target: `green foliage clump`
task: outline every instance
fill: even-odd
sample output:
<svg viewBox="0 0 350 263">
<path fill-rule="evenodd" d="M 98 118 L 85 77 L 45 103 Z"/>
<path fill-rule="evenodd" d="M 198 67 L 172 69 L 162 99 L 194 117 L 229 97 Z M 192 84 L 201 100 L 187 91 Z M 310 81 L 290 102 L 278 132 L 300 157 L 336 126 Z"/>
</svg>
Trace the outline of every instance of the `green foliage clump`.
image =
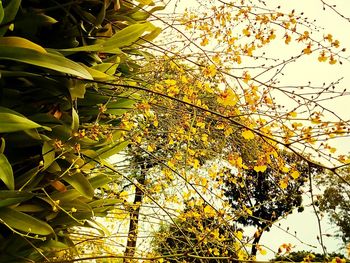
<svg viewBox="0 0 350 263">
<path fill-rule="evenodd" d="M 141 56 L 140 44 L 152 40 L 161 30 L 145 20 L 158 8 L 145 12 L 148 6 L 116 1 L 35 1 L 7 0 L 0 5 L 0 169 L 0 218 L 1 262 L 40 261 L 77 252 L 70 234 L 75 227 L 94 228 L 103 235 L 104 228 L 93 220 L 97 216 L 105 216 L 114 205 L 121 202 L 112 192 L 110 185 L 120 179 L 118 175 L 109 172 L 107 158 L 123 149 L 128 143 L 121 116 L 133 107 L 136 96 L 115 84 L 127 84 L 129 72 L 135 72 L 139 66 L 133 58 L 134 54 Z M 111 87 L 106 82 L 116 83 Z"/>
</svg>

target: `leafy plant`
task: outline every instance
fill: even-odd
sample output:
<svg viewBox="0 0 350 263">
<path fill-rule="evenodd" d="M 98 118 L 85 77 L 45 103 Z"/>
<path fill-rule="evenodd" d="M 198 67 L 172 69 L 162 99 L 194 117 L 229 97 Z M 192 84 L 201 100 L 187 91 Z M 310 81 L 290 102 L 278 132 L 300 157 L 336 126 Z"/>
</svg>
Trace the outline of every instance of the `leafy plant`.
<svg viewBox="0 0 350 263">
<path fill-rule="evenodd" d="M 116 81 L 120 83 L 129 81 L 126 76 L 129 71 L 135 71 L 138 66 L 133 60 L 132 54 L 139 43 L 145 39 L 151 40 L 161 31 L 146 20 L 148 15 L 140 10 L 144 5 L 134 6 L 130 4 L 118 5 L 119 1 L 86 1 L 82 4 L 78 1 L 3 1 L 0 7 L 0 68 L 1 77 L 0 90 L 0 134 L 1 140 L 0 167 L 0 238 L 2 242 L 0 249 L 2 262 L 27 260 L 38 261 L 62 255 L 62 251 L 74 254 L 74 243 L 69 234 L 72 228 L 81 226 L 95 228 L 103 234 L 103 228 L 97 223 L 93 223 L 96 216 L 105 216 L 120 200 L 116 197 L 109 197 L 110 185 L 120 177 L 102 166 L 109 166 L 107 158 L 121 151 L 128 143 L 128 138 L 122 128 L 121 116 L 133 107 L 137 96 L 121 88 L 117 90 L 106 84 L 98 84 L 93 81 Z"/>
</svg>

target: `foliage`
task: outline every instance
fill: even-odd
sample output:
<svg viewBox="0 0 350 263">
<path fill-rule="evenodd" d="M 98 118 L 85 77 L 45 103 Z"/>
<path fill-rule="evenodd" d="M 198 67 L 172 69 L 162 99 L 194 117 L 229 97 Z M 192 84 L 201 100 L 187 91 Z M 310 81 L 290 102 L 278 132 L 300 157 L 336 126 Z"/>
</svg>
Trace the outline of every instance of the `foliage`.
<svg viewBox="0 0 350 263">
<path fill-rule="evenodd" d="M 101 233 L 96 236 L 102 236 L 106 234 L 104 227 L 93 219 L 98 216 L 106 216 L 109 210 L 122 201 L 113 195 L 113 182 L 120 180 L 119 176 L 100 166 L 110 166 L 106 159 L 122 150 L 128 143 L 121 130 L 121 115 L 130 109 L 135 102 L 136 95 L 132 95 L 122 89 L 114 89 L 107 85 L 100 85 L 82 80 L 98 81 L 117 80 L 138 68 L 131 55 L 134 45 L 143 34 L 150 32 L 144 39 L 151 40 L 160 30 L 145 20 L 149 15 L 130 5 L 109 1 L 87 1 L 82 4 L 77 1 L 62 1 L 58 3 L 51 1 L 3 1 L 1 8 L 3 12 L 0 43 L 1 79 L 0 122 L 1 148 L 0 159 L 1 199 L 0 218 L 1 222 L 0 237 L 2 241 L 1 258 L 2 262 L 39 261 L 69 253 L 74 253 L 74 242 L 71 238 L 72 227 L 94 228 Z"/>
<path fill-rule="evenodd" d="M 350 208 L 350 189 L 348 184 L 349 178 L 349 172 L 347 168 L 340 171 L 341 178 L 335 177 L 330 174 L 325 175 L 319 178 L 318 183 L 320 187 L 323 191 L 322 195 L 319 195 L 317 201 L 319 210 L 324 213 L 330 216 L 331 223 L 337 226 L 338 230 L 336 235 L 340 237 L 344 243 L 344 246 L 350 242 L 350 217 L 348 212 Z"/>
<path fill-rule="evenodd" d="M 285 255 L 279 255 L 273 259 L 272 258 L 273 263 L 275 261 L 281 261 L 302 262 L 330 262 L 330 261 L 334 263 L 337 262 L 350 262 L 344 256 L 339 253 L 331 253 L 326 256 L 322 254 L 305 251 L 294 251 Z"/>
<path fill-rule="evenodd" d="M 302 172 L 294 180 L 285 186 L 279 183 L 283 178 L 283 173 L 288 173 L 287 169 L 279 171 L 274 171 L 267 167 L 257 167 L 251 170 L 247 170 L 242 174 L 236 176 L 228 175 L 225 181 L 224 192 L 234 212 L 235 211 L 245 210 L 249 213 L 238 214 L 236 221 L 244 226 L 253 226 L 257 228 L 256 233 L 254 237 L 251 255 L 256 255 L 257 251 L 255 244 L 258 244 L 261 237 L 264 231 L 269 231 L 273 223 L 292 213 L 296 207 L 299 213 L 304 210 L 302 203 L 303 186 L 307 180 L 308 169 L 304 164 L 304 169 L 298 169 Z M 286 164 L 299 163 L 301 167 L 304 162 L 293 159 L 296 158 L 285 153 Z M 314 168 L 312 174 L 316 173 L 318 169 Z"/>
<path fill-rule="evenodd" d="M 201 206 L 197 205 L 195 206 L 187 207 L 172 224 L 163 226 L 155 236 L 153 243 L 154 243 L 156 253 L 160 254 L 169 262 L 177 262 L 180 260 L 187 262 L 236 262 L 235 260 L 242 260 L 248 257 L 243 247 L 244 243 L 241 230 L 236 230 L 235 226 L 231 225 L 223 218 L 217 217 L 213 209 L 209 206 Z"/>
</svg>

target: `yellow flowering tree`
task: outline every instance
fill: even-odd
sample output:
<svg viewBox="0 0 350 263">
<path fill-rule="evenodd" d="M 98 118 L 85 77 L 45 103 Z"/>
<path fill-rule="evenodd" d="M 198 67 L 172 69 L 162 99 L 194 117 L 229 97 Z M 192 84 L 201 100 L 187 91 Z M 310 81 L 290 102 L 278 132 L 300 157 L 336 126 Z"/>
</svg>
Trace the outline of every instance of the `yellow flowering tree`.
<svg viewBox="0 0 350 263">
<path fill-rule="evenodd" d="M 306 16 L 284 6 L 271 8 L 262 1 L 247 2 L 202 1 L 195 9 L 188 8 L 182 16 L 168 20 L 164 16 L 157 17 L 171 32 L 153 48 L 163 55 L 151 59 L 137 74 L 131 77 L 136 83 L 132 88 L 143 94 L 133 114 L 125 116 L 125 121 L 134 123 L 136 129 L 131 130 L 132 144 L 158 164 L 157 173 L 148 178 L 144 193 L 152 197 L 151 203 L 166 206 L 165 200 L 180 207 L 183 200 L 189 200 L 194 196 L 202 198 L 204 204 L 213 204 L 218 199 L 223 201 L 227 214 L 230 207 L 222 193 L 213 198 L 224 181 L 226 165 L 237 168 L 227 179 L 237 186 L 248 182 L 247 178 L 237 178 L 253 170 L 255 174 L 264 174 L 268 168 L 275 184 L 281 194 L 281 200 L 287 196 L 288 190 L 304 178 L 312 183 L 314 173 L 312 169 L 327 169 L 333 172 L 348 164 L 349 158 L 343 154 L 336 155 L 338 149 L 330 143 L 337 138 L 348 136 L 348 121 L 324 105 L 325 101 L 336 99 L 347 94 L 337 88 L 338 82 L 331 82 L 320 85 L 295 81 L 285 84 L 285 76 L 292 64 L 308 60 L 316 64 L 326 62 L 330 69 L 348 61 L 346 50 L 334 36 L 318 27 L 316 23 L 303 22 Z M 237 200 L 237 207 L 246 211 L 240 215 L 252 213 L 247 207 L 240 207 L 244 200 Z M 292 155 L 294 161 L 288 163 L 282 152 Z M 286 55 L 274 52 L 276 47 L 286 51 Z M 176 189 L 176 194 L 171 195 L 170 189 Z M 168 45 L 172 41 L 179 45 Z M 201 167 L 208 172 L 202 174 Z M 174 20 L 178 26 L 172 26 Z"/>
</svg>

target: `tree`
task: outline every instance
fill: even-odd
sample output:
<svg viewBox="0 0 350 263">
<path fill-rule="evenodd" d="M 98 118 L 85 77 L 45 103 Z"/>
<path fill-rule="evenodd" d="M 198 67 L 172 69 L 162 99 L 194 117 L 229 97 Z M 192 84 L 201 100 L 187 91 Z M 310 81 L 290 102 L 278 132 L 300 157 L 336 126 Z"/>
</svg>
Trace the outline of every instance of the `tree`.
<svg viewBox="0 0 350 263">
<path fill-rule="evenodd" d="M 291 165 L 298 163 L 300 173 L 290 174 L 293 179 L 288 185 L 284 185 L 285 175 L 290 170 L 288 169 L 278 171 L 265 167 L 256 168 L 252 170 L 247 170 L 242 174 L 235 175 L 229 172 L 225 181 L 224 192 L 234 212 L 241 209 L 245 209 L 249 212 L 239 217 L 235 220 L 245 226 L 253 226 L 257 228 L 256 232 L 254 236 L 251 255 L 256 256 L 257 251 L 256 247 L 264 231 L 269 231 L 273 223 L 290 214 L 296 209 L 299 213 L 304 210 L 302 203 L 303 187 L 308 179 L 308 169 L 303 161 L 296 159 L 295 156 L 284 153 L 286 164 Z M 322 172 L 322 169 L 314 167 L 310 172 L 313 176 Z"/>
<path fill-rule="evenodd" d="M 308 251 L 298 251 L 294 252 L 294 251 L 285 255 L 279 255 L 273 259 L 272 258 L 272 262 L 277 261 L 283 261 L 304 262 L 330 262 L 328 261 L 335 262 L 350 262 L 344 256 L 339 253 L 331 253 L 326 256 L 324 254 L 316 253 Z"/>
<path fill-rule="evenodd" d="M 350 191 L 349 186 L 347 182 L 349 182 L 349 178 L 348 167 L 338 172 L 342 175 L 341 179 L 328 174 L 318 178 L 318 183 L 320 187 L 323 191 L 322 195 L 319 195 L 316 202 L 320 211 L 329 215 L 331 223 L 335 225 L 338 229 L 338 233 L 337 236 L 341 238 L 345 246 L 350 242 L 350 225 L 349 223 L 350 217 L 348 212 L 350 208 Z"/>
<path fill-rule="evenodd" d="M 247 258 L 246 252 L 244 250 L 241 230 L 237 230 L 234 225 L 228 225 L 224 219 L 216 216 L 214 210 L 209 206 L 201 206 L 197 205 L 196 206 L 187 207 L 171 225 L 163 225 L 159 231 L 154 237 L 153 244 L 156 252 L 162 256 L 169 262 L 177 262 L 184 260 L 187 262 L 235 262 Z"/>
</svg>

